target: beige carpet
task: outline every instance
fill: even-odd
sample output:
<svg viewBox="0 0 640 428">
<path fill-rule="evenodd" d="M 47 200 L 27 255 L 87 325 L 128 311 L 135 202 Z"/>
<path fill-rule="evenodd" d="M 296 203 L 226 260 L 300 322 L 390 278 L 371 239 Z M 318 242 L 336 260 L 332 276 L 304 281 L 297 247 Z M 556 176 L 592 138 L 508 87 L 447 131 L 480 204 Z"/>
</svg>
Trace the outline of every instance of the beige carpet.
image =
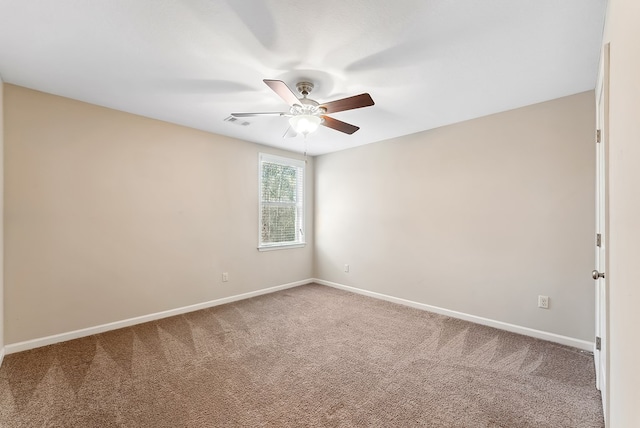
<svg viewBox="0 0 640 428">
<path fill-rule="evenodd" d="M 593 356 L 581 351 L 317 285 L 305 286 L 167 319 L 7 356 L 0 370 L 0 427 L 13 427 L 414 427 L 603 427 L 599 393 L 594 388 Z"/>
</svg>

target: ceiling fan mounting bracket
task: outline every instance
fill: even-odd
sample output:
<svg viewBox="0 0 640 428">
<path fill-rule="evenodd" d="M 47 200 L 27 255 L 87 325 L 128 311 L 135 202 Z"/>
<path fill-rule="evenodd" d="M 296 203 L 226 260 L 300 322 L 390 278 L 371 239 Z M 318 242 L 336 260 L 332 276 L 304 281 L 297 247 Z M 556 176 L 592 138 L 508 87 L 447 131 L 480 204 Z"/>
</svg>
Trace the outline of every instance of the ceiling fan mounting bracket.
<svg viewBox="0 0 640 428">
<path fill-rule="evenodd" d="M 312 91 L 314 87 L 313 83 L 306 81 L 301 81 L 296 84 L 296 87 L 299 93 L 304 97 L 308 96 Z"/>
</svg>

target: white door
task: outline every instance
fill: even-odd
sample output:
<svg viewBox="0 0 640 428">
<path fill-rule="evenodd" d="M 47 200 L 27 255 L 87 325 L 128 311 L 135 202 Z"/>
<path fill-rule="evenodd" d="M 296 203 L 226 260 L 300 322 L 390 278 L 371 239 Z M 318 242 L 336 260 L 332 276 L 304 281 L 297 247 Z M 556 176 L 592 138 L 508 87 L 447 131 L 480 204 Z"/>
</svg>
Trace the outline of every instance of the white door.
<svg viewBox="0 0 640 428">
<path fill-rule="evenodd" d="M 596 348 L 594 352 L 594 357 L 596 369 L 596 384 L 602 395 L 603 405 L 606 420 L 608 405 L 607 399 L 608 395 L 608 315 L 607 258 L 607 219 L 608 209 L 607 186 L 607 149 L 608 143 L 607 139 L 609 82 L 609 45 L 607 44 L 603 51 L 599 76 L 596 91 L 596 119 L 597 123 L 596 146 L 596 229 L 595 270 L 591 273 L 595 281 L 596 313 Z"/>
</svg>

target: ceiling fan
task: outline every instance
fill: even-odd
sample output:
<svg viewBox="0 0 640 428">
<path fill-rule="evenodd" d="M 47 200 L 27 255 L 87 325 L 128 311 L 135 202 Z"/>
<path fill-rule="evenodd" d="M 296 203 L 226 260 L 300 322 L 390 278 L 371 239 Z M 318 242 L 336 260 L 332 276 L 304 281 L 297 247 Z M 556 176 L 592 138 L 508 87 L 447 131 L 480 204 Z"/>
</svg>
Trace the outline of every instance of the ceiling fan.
<svg viewBox="0 0 640 428">
<path fill-rule="evenodd" d="M 230 114 L 234 117 L 269 116 L 280 116 L 289 117 L 290 127 L 284 136 L 288 136 L 291 129 L 296 133 L 306 135 L 316 131 L 320 125 L 351 135 L 359 129 L 359 127 L 333 118 L 326 114 L 370 106 L 374 105 L 374 101 L 368 93 L 353 96 L 321 104 L 314 100 L 307 97 L 314 88 L 313 83 L 306 81 L 297 82 L 296 88 L 302 97 L 300 98 L 281 80 L 263 79 L 265 83 L 290 106 L 288 112 L 235 113 Z"/>
</svg>

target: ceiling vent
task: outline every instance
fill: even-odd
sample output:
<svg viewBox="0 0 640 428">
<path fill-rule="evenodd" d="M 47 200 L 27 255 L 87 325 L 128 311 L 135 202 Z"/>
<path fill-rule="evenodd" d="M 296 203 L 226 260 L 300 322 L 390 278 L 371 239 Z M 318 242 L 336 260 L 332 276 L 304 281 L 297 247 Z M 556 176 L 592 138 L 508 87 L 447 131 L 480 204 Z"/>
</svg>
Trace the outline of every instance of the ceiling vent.
<svg viewBox="0 0 640 428">
<path fill-rule="evenodd" d="M 250 124 L 250 122 L 245 120 L 241 120 L 238 118 L 231 116 L 229 116 L 224 119 L 224 121 L 225 121 L 236 124 L 236 125 L 245 126 L 249 126 Z"/>
</svg>

